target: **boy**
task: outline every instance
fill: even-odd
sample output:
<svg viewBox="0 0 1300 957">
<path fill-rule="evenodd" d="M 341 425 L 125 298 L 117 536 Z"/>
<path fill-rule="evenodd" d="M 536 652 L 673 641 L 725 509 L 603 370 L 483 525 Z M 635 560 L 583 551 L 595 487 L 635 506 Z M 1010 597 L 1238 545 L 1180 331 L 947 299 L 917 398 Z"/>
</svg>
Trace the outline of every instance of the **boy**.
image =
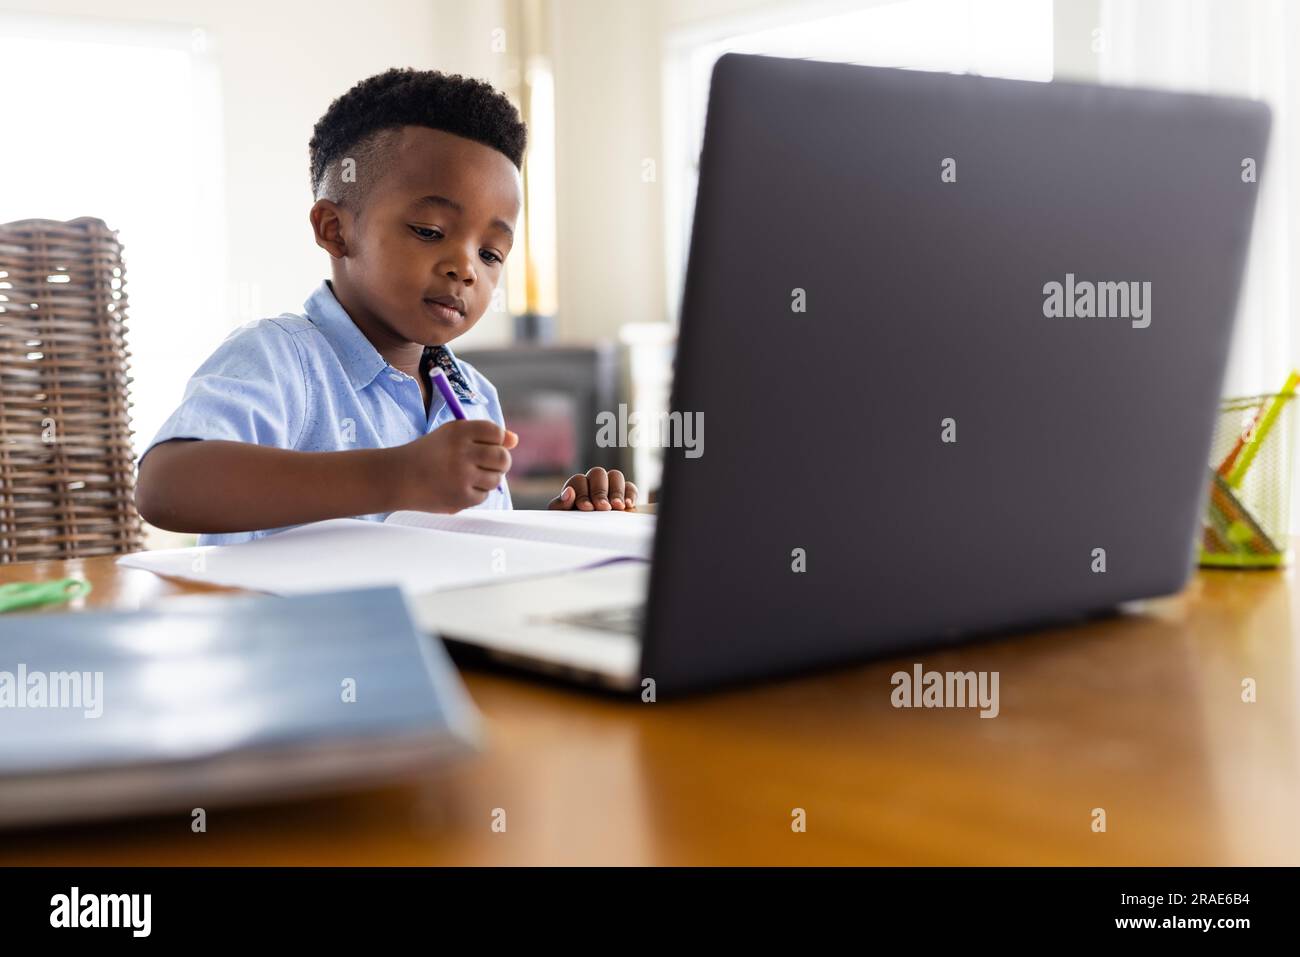
<svg viewBox="0 0 1300 957">
<path fill-rule="evenodd" d="M 309 150 L 315 202 L 309 213 L 317 244 L 331 256 L 331 275 L 305 303 L 304 312 L 255 321 L 235 330 L 191 378 L 182 401 L 140 459 L 136 499 L 141 516 L 159 528 L 200 533 L 200 544 L 225 544 L 259 538 L 291 525 L 350 516 L 380 521 L 397 508 L 449 513 L 469 507 L 511 508 L 505 479 L 518 436 L 506 429 L 495 387 L 446 345 L 483 317 L 510 250 L 522 201 L 520 172 L 527 130 L 507 98 L 483 82 L 433 71 L 393 70 L 362 81 L 332 104 L 315 127 Z M 635 510 L 637 490 L 619 471 L 596 468 L 570 478 L 549 508 L 588 510 Z M 434 366 L 444 371 L 468 418 L 458 421 L 429 379 Z"/>
</svg>

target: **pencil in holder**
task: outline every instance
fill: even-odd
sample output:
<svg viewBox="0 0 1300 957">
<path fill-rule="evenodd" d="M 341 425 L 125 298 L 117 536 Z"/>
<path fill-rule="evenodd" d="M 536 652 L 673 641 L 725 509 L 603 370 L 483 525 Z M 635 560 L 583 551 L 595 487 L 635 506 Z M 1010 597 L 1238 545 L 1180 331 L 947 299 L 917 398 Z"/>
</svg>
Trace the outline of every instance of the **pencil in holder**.
<svg viewBox="0 0 1300 957">
<path fill-rule="evenodd" d="M 1201 531 L 1199 561 L 1201 566 L 1225 568 L 1281 568 L 1290 562 L 1290 504 L 1296 447 L 1295 424 L 1295 391 L 1290 387 L 1285 392 L 1230 399 L 1222 403 L 1215 431 L 1209 473 L 1209 494 Z"/>
</svg>

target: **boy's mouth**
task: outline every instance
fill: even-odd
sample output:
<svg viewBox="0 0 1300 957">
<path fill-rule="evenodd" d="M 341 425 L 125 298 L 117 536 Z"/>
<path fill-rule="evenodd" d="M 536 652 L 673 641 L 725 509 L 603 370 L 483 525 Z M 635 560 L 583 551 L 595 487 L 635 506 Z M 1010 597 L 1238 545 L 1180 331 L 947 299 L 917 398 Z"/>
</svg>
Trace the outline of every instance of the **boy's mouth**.
<svg viewBox="0 0 1300 957">
<path fill-rule="evenodd" d="M 426 297 L 422 300 L 426 308 L 442 321 L 456 323 L 464 320 L 464 302 L 455 297 L 451 296 L 442 296 L 434 298 Z"/>
</svg>

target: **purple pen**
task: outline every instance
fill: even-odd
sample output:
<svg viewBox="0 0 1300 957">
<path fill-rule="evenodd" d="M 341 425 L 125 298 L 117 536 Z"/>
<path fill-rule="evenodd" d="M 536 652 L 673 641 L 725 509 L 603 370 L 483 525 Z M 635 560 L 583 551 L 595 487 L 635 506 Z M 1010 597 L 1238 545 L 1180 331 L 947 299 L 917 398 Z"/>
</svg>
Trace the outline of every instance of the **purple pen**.
<svg viewBox="0 0 1300 957">
<path fill-rule="evenodd" d="M 459 420 L 466 420 L 467 416 L 456 395 L 443 369 L 435 366 L 430 370 L 430 375 L 435 385 L 442 395 L 455 418 Z M 497 487 L 497 492 L 504 492 L 500 482 Z"/>
</svg>

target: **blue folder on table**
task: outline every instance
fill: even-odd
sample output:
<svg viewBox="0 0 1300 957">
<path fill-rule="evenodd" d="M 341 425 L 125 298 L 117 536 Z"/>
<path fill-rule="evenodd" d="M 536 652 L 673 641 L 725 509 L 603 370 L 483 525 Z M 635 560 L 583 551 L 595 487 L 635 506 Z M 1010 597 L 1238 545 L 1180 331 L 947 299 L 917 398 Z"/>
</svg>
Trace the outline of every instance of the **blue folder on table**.
<svg viewBox="0 0 1300 957">
<path fill-rule="evenodd" d="M 479 738 L 479 716 L 439 641 L 417 631 L 397 588 L 378 588 L 295 597 L 227 596 L 178 597 L 139 612 L 13 614 L 0 617 L 0 826 L 200 808 L 363 787 L 426 771 L 449 757 L 473 750 Z"/>
</svg>

